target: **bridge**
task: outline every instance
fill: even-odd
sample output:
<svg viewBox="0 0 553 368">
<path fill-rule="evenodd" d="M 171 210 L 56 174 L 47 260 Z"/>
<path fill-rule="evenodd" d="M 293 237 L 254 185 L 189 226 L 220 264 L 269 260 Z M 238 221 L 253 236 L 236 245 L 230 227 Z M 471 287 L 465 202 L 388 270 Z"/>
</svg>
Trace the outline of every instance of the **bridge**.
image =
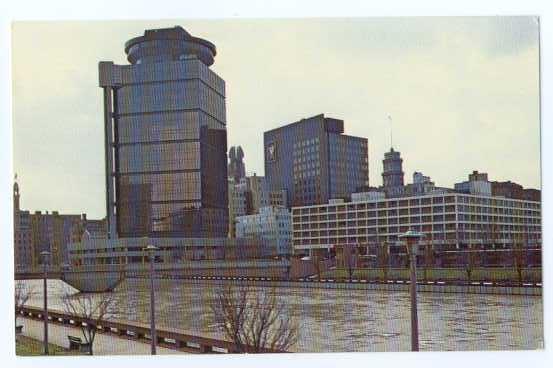
<svg viewBox="0 0 553 368">
<path fill-rule="evenodd" d="M 211 260 L 193 261 L 178 263 L 156 263 L 155 267 L 156 277 L 169 279 L 176 278 L 190 278 L 197 276 L 210 275 L 214 274 L 226 277 L 248 277 L 252 278 L 269 277 L 276 279 L 284 279 L 289 276 L 290 268 L 290 261 L 286 260 L 260 259 L 253 259 L 249 260 Z M 131 263 L 127 264 L 70 266 L 62 268 L 49 268 L 48 273 L 48 279 L 60 279 L 81 292 L 100 292 L 111 291 L 122 281 L 127 278 L 138 278 L 149 277 L 150 268 L 149 263 Z M 32 269 L 16 269 L 15 280 L 43 279 L 45 273 L 39 268 Z"/>
</svg>

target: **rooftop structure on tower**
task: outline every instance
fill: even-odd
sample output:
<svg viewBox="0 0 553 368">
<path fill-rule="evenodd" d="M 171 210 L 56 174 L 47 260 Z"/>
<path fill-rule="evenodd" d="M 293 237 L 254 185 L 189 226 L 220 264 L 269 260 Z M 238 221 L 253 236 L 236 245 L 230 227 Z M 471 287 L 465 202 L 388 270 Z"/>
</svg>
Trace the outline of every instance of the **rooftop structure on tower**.
<svg viewBox="0 0 553 368">
<path fill-rule="evenodd" d="M 399 151 L 395 151 L 392 146 L 389 152 L 385 152 L 383 163 L 383 171 L 382 175 L 383 179 L 383 187 L 386 192 L 388 196 L 394 196 L 401 195 L 403 189 L 404 183 L 404 173 L 402 167 L 402 159 Z"/>
<path fill-rule="evenodd" d="M 233 179 L 235 183 L 239 183 L 241 179 L 245 177 L 245 165 L 243 160 L 244 158 L 244 154 L 241 146 L 234 146 L 230 148 L 229 153 L 228 176 Z"/>
</svg>

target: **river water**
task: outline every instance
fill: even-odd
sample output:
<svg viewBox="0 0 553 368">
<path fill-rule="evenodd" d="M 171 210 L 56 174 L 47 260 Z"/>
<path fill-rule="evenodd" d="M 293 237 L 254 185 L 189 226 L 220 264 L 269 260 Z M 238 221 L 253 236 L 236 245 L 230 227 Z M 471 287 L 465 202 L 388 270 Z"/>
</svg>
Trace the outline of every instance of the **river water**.
<svg viewBox="0 0 553 368">
<path fill-rule="evenodd" d="M 277 295 L 289 305 L 291 314 L 296 317 L 300 325 L 299 341 L 291 350 L 301 352 L 401 351 L 410 351 L 410 328 L 409 293 L 402 291 L 386 291 L 311 289 L 288 287 L 275 288 Z M 438 293 L 419 293 L 418 305 L 419 313 L 420 350 L 433 351 L 460 350 L 504 350 L 537 349 L 543 348 L 543 313 L 542 298 L 535 296 L 520 296 Z M 158 280 L 156 285 L 156 317 L 158 326 L 182 329 L 200 335 L 204 333 L 219 333 L 212 322 L 209 305 L 214 299 L 220 286 L 210 283 L 193 283 L 177 280 Z M 149 323 L 149 284 L 144 280 L 127 280 L 115 289 L 114 294 L 118 311 L 123 319 Z M 49 308 L 63 310 L 61 296 L 69 290 L 75 291 L 59 280 L 49 280 Z M 42 282 L 38 280 L 25 281 L 38 293 L 29 301 L 29 305 L 42 307 Z"/>
</svg>

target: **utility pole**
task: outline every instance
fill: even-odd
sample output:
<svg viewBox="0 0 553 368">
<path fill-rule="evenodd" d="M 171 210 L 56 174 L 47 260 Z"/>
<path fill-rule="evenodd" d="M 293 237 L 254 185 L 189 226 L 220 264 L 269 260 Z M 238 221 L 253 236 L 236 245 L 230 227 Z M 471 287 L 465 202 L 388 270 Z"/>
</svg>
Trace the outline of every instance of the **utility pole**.
<svg viewBox="0 0 553 368">
<path fill-rule="evenodd" d="M 159 249 L 153 245 L 148 245 L 145 249 L 148 254 L 150 262 L 150 325 L 151 347 L 151 355 L 156 355 L 156 350 L 157 338 L 155 322 L 155 302 L 154 279 L 154 274 L 155 270 L 154 266 L 155 258 L 155 251 Z"/>
<path fill-rule="evenodd" d="M 419 351 L 419 344 L 417 300 L 417 284 L 416 267 L 417 269 L 416 258 L 419 239 L 425 236 L 421 233 L 410 230 L 398 237 L 405 240 L 408 252 L 410 261 L 410 293 L 411 315 L 411 351 Z"/>
<path fill-rule="evenodd" d="M 393 116 L 389 115 L 387 116 L 390 123 L 390 148 L 393 148 L 393 124 L 392 117 Z"/>
<path fill-rule="evenodd" d="M 49 355 L 48 344 L 48 304 L 47 295 L 48 297 L 47 289 L 48 269 L 49 257 L 51 253 L 47 251 L 44 251 L 40 253 L 42 257 L 43 269 L 43 294 L 44 292 L 43 299 L 43 311 L 44 333 L 43 345 L 44 355 Z"/>
</svg>

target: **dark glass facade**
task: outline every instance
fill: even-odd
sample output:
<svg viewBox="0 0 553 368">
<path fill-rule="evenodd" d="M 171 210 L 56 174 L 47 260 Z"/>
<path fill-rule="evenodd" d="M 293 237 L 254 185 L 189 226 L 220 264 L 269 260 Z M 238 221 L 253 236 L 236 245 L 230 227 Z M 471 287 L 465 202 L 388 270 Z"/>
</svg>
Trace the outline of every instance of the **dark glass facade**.
<svg viewBox="0 0 553 368">
<path fill-rule="evenodd" d="M 342 120 L 328 118 L 321 114 L 264 133 L 265 165 L 266 178 L 271 190 L 287 190 L 288 204 L 292 206 L 297 206 L 326 203 L 330 198 L 347 198 L 360 187 L 368 185 L 368 144 L 366 138 L 343 135 L 344 125 Z"/>
<path fill-rule="evenodd" d="M 128 41 L 125 50 L 132 65 L 115 65 L 110 62 L 100 62 L 100 85 L 104 90 L 106 157 L 106 177 L 108 225 L 110 237 L 168 237 L 213 237 L 226 236 L 228 227 L 225 89 L 224 81 L 209 69 L 215 55 L 215 47 L 207 41 L 193 37 L 180 27 L 147 31 L 144 35 Z"/>
</svg>

